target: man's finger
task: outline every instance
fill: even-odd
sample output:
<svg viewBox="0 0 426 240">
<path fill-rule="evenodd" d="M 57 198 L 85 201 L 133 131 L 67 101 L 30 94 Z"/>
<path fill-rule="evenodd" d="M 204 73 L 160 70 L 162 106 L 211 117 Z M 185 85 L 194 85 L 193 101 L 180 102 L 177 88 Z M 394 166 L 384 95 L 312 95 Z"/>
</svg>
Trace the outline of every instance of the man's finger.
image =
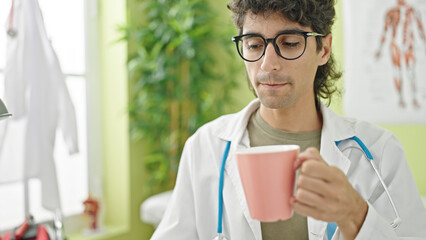
<svg viewBox="0 0 426 240">
<path fill-rule="evenodd" d="M 297 189 L 301 188 L 315 193 L 322 196 L 327 196 L 332 193 L 330 187 L 326 184 L 328 183 L 320 179 L 305 175 L 299 175 L 296 183 Z"/>
<path fill-rule="evenodd" d="M 302 163 L 302 166 L 300 167 L 300 171 L 299 175 L 313 177 L 311 178 L 316 178 L 328 183 L 329 182 L 333 181 L 334 177 L 334 172 L 333 168 L 322 162 L 315 160 L 311 160 L 311 159 Z"/>
<path fill-rule="evenodd" d="M 305 205 L 313 207 L 313 208 L 317 206 L 322 206 L 324 203 L 324 197 L 320 195 L 310 191 L 304 189 L 298 188 L 295 194 L 295 201 L 298 202 L 302 203 Z"/>
<path fill-rule="evenodd" d="M 331 222 L 333 220 L 328 215 L 324 214 L 324 211 L 315 207 L 310 206 L 297 201 L 296 200 L 293 204 L 293 210 L 300 215 L 308 217 L 312 217 L 319 220 Z"/>
<path fill-rule="evenodd" d="M 308 160 L 315 160 L 327 164 L 322 158 L 318 150 L 318 149 L 311 147 L 309 148 L 308 148 L 304 151 L 298 155 L 298 159 L 295 161 L 294 165 L 294 169 L 298 169 L 303 163 L 304 162 Z"/>
</svg>

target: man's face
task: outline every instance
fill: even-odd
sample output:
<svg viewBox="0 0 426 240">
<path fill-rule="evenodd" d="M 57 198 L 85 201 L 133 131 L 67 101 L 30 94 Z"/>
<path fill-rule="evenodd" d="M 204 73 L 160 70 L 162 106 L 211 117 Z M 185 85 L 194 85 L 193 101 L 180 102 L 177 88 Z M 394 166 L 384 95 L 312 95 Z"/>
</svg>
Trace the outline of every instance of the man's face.
<svg viewBox="0 0 426 240">
<path fill-rule="evenodd" d="M 295 60 L 287 60 L 280 57 L 276 52 L 272 44 L 268 44 L 265 54 L 261 59 L 256 62 L 245 62 L 246 68 L 252 85 L 263 106 L 268 108 L 275 109 L 303 106 L 303 104 L 311 104 L 315 101 L 313 87 L 314 79 L 318 66 L 326 63 L 329 56 L 329 51 L 322 49 L 318 53 L 315 37 L 308 37 L 306 49 L 303 55 L 299 58 Z M 263 14 L 256 15 L 250 12 L 246 14 L 243 26 L 243 34 L 252 33 L 260 34 L 265 38 L 273 38 L 279 33 L 285 30 L 296 30 L 312 32 L 311 27 L 304 27 L 297 23 L 288 20 L 284 18 L 279 13 L 270 14 L 265 18 Z M 331 46 L 331 35 L 325 38 L 328 38 Z"/>
</svg>

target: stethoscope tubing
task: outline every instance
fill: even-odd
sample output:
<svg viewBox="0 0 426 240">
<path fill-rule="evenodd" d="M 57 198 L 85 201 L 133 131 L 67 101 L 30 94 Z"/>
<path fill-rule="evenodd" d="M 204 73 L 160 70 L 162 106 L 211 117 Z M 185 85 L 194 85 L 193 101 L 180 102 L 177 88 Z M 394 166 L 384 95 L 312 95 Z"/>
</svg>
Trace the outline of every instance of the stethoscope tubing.
<svg viewBox="0 0 426 240">
<path fill-rule="evenodd" d="M 222 230 L 223 210 L 223 191 L 224 177 L 224 173 L 226 162 L 226 160 L 229 154 L 230 144 L 231 146 L 231 141 L 228 141 L 224 152 L 222 161 L 220 174 L 219 183 L 219 197 L 218 216 L 218 225 L 217 232 L 218 234 L 222 234 Z"/>
<path fill-rule="evenodd" d="M 390 202 L 396 217 L 392 223 L 391 224 L 391 225 L 394 230 L 399 227 L 399 226 L 402 222 L 402 220 L 396 207 L 389 191 L 381 175 L 376 167 L 374 163 L 372 154 L 370 152 L 365 145 L 360 139 L 355 136 L 349 139 L 355 140 L 358 144 L 362 148 L 360 149 L 354 146 L 349 146 L 341 150 L 342 152 L 350 148 L 360 150 L 363 152 L 364 156 L 369 162 L 374 170 L 380 182 L 383 187 L 389 201 Z M 340 142 L 336 142 L 337 147 Z"/>
</svg>

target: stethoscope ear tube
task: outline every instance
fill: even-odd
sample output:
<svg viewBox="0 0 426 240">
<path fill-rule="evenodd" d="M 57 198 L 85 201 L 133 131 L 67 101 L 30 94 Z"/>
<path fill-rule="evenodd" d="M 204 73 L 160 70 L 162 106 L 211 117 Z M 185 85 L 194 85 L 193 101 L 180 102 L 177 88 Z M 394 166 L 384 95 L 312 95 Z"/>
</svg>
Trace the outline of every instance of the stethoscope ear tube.
<svg viewBox="0 0 426 240">
<path fill-rule="evenodd" d="M 369 161 L 373 168 L 386 193 L 389 200 L 396 216 L 396 217 L 392 223 L 391 224 L 392 228 L 395 230 L 397 229 L 402 222 L 402 220 L 400 217 L 395 205 L 388 189 L 382 178 L 373 161 Z"/>
<path fill-rule="evenodd" d="M 397 217 L 391 224 L 392 228 L 395 230 L 397 229 L 402 222 L 402 219 L 399 217 Z"/>
<path fill-rule="evenodd" d="M 377 176 L 381 184 L 382 185 L 392 207 L 396 217 L 391 224 L 392 228 L 396 230 L 402 222 L 402 221 L 391 196 L 385 183 L 374 163 L 373 161 L 373 157 L 372 155 L 366 146 L 358 137 L 354 136 L 348 139 L 353 140 L 358 143 L 359 146 L 364 154 L 365 158 L 369 161 Z M 348 148 L 352 148 L 360 150 L 360 149 L 354 146 L 346 147 Z M 343 141 L 336 141 L 336 146 L 337 146 Z"/>
</svg>

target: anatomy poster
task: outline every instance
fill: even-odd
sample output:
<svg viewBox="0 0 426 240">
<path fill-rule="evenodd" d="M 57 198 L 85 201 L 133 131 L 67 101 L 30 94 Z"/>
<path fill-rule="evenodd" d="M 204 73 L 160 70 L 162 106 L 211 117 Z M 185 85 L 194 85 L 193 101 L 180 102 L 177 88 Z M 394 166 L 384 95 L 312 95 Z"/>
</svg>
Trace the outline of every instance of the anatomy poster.
<svg viewBox="0 0 426 240">
<path fill-rule="evenodd" d="M 356 1 L 343 1 L 344 13 L 344 33 L 345 59 L 344 78 L 345 82 L 344 93 L 344 109 L 346 115 L 378 123 L 413 124 L 426 124 L 426 10 L 426 0 L 358 0 Z"/>
</svg>

